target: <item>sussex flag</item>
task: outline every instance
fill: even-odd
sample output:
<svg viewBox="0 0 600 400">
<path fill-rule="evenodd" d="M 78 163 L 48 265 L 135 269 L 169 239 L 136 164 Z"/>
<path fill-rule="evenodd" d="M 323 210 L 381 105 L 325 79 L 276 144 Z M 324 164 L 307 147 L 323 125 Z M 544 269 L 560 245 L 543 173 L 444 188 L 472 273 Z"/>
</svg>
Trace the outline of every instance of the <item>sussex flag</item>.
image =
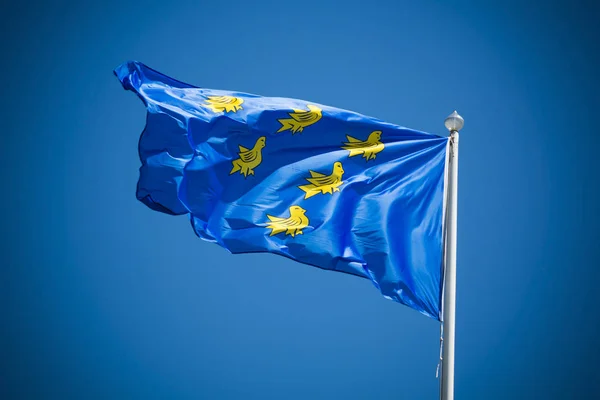
<svg viewBox="0 0 600 400">
<path fill-rule="evenodd" d="M 195 87 L 168 77 L 138 62 L 123 63 L 114 71 L 124 88 L 135 92 L 145 104 L 147 111 L 146 125 L 139 142 L 141 165 L 136 197 L 151 209 L 175 215 L 189 214 L 194 231 L 201 239 L 215 243 L 234 253 L 266 252 L 281 255 L 312 266 L 368 278 L 384 296 L 413 308 L 437 320 L 441 319 L 443 256 L 444 184 L 448 139 L 388 123 L 353 112 L 306 101 Z"/>
</svg>

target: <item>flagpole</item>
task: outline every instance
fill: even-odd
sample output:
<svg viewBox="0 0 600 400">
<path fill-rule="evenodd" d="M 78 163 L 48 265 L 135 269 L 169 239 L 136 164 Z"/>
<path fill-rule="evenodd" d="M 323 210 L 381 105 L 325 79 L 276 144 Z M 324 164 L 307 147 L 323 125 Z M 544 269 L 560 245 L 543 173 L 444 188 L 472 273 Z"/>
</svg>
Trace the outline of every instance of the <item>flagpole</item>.
<svg viewBox="0 0 600 400">
<path fill-rule="evenodd" d="M 445 119 L 445 126 L 450 132 L 448 189 L 447 206 L 446 242 L 446 259 L 444 275 L 443 322 L 443 342 L 442 367 L 441 400 L 454 400 L 455 331 L 456 272 L 457 214 L 458 168 L 458 153 L 459 131 L 464 125 L 464 119 L 455 111 Z"/>
</svg>

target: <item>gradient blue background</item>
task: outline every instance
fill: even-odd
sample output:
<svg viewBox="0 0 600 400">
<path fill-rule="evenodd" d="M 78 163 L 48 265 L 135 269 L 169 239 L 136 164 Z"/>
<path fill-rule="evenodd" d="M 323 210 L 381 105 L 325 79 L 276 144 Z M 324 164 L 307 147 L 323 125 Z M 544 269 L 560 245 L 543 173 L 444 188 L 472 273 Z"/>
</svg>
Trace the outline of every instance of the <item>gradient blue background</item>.
<svg viewBox="0 0 600 400">
<path fill-rule="evenodd" d="M 144 106 L 132 93 L 123 91 L 111 70 L 127 59 L 137 59 L 173 77 L 199 86 L 305 99 L 353 110 L 416 129 L 445 134 L 443 119 L 456 108 L 467 120 L 461 138 L 459 209 L 456 394 L 458 399 L 592 399 L 597 391 L 600 322 L 598 286 L 600 282 L 598 160 L 599 52 L 592 50 L 599 39 L 598 9 L 593 2 L 432 2 L 332 2 L 307 0 L 295 2 L 103 2 L 94 6 L 61 1 L 0 6 L 1 138 L 0 399 L 127 399 L 131 398 L 232 399 L 437 399 L 436 371 L 440 327 L 435 321 L 381 297 L 367 280 L 312 268 L 273 255 L 233 255 L 194 236 L 186 217 L 173 217 L 151 211 L 134 199 L 138 172 L 137 140 L 146 120 Z"/>
</svg>

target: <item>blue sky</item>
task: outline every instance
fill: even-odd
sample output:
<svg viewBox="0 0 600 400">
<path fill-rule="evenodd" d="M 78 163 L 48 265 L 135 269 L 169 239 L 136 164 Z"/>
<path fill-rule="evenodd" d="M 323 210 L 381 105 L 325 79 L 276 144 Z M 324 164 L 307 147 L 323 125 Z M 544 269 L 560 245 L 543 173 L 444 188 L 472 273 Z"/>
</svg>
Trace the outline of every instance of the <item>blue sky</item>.
<svg viewBox="0 0 600 400">
<path fill-rule="evenodd" d="M 196 237 L 185 217 L 172 217 L 151 211 L 134 198 L 138 172 L 137 141 L 145 123 L 144 106 L 112 76 L 113 67 L 134 58 L 179 80 L 205 87 L 304 99 L 360 112 L 415 129 L 445 135 L 443 119 L 456 108 L 465 119 L 460 151 L 456 384 L 457 399 L 593 398 L 599 376 L 595 364 L 600 353 L 596 340 L 600 319 L 597 307 L 600 257 L 597 235 L 600 180 L 596 155 L 599 53 L 592 50 L 599 37 L 598 8 L 591 2 L 350 2 L 306 1 L 300 2 L 103 2 L 94 6 L 65 2 L 0 6 L 3 94 L 0 98 L 2 154 L 0 306 L 0 398 L 77 399 L 81 398 L 282 399 L 423 399 L 436 398 L 439 324 L 408 308 L 382 298 L 367 280 L 312 268 L 273 255 L 233 255 Z"/>
</svg>

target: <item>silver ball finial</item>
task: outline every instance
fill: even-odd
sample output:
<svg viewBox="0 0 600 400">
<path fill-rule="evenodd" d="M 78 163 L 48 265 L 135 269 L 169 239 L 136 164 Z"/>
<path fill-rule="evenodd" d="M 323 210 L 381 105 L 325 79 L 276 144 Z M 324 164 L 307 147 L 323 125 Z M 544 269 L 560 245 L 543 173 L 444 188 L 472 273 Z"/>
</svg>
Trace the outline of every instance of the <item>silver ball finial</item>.
<svg viewBox="0 0 600 400">
<path fill-rule="evenodd" d="M 445 127 L 451 132 L 455 131 L 459 131 L 463 128 L 464 124 L 464 120 L 455 110 L 453 113 L 448 116 L 445 120 Z"/>
</svg>

